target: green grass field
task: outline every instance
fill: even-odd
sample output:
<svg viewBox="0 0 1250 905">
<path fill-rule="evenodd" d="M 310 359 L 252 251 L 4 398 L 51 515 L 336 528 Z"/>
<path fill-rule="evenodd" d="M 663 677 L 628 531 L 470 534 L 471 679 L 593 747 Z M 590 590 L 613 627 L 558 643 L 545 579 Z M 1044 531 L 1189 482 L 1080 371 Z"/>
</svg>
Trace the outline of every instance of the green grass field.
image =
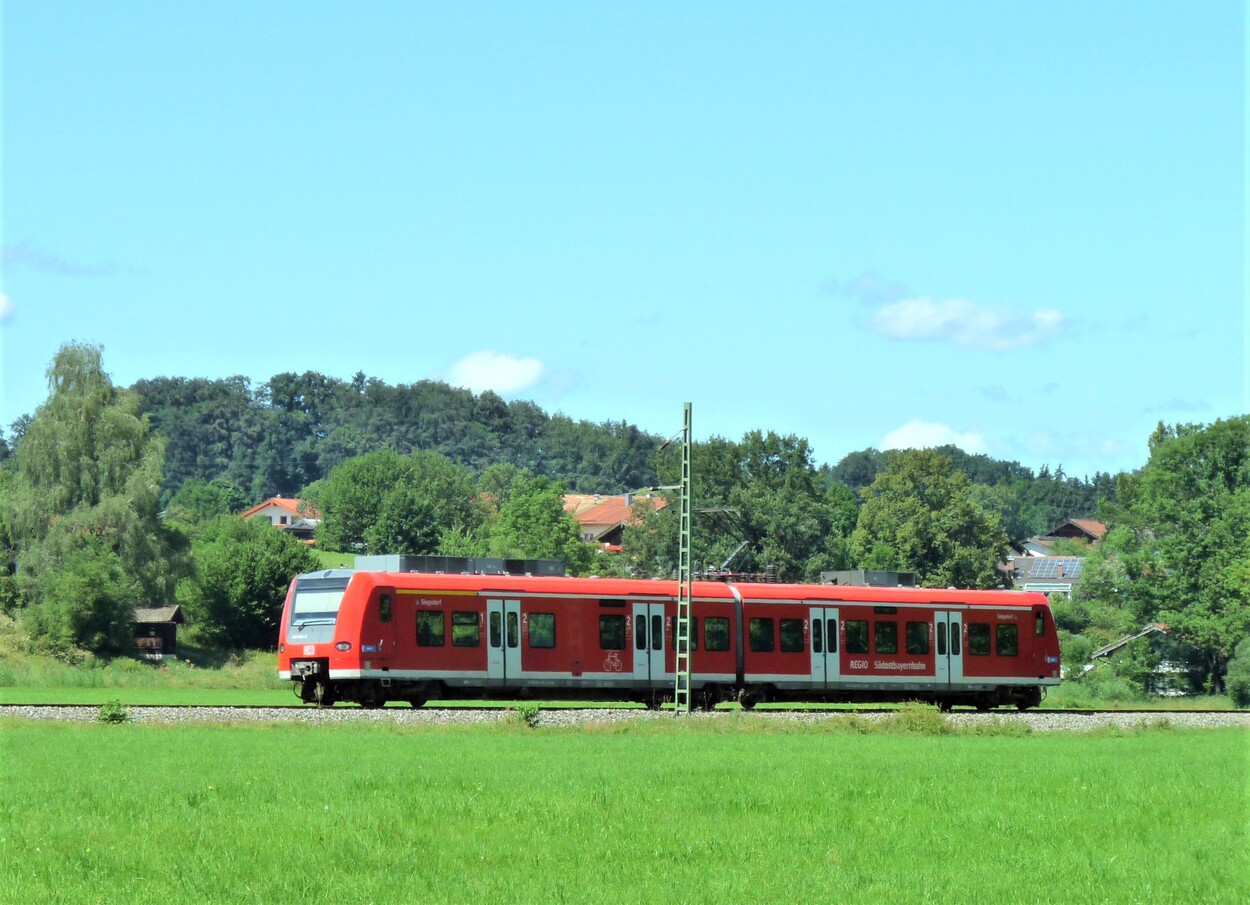
<svg viewBox="0 0 1250 905">
<path fill-rule="evenodd" d="M 500 726 L 407 730 L 390 727 L 61 725 L 0 722 L 0 900 L 75 903 L 748 902 L 1242 902 L 1250 899 L 1247 869 L 1248 732 L 1229 730 L 1002 736 L 862 734 L 844 728 L 778 727 L 745 715 L 706 726 L 664 720 L 594 729 L 526 729 L 519 719 Z"/>
</svg>

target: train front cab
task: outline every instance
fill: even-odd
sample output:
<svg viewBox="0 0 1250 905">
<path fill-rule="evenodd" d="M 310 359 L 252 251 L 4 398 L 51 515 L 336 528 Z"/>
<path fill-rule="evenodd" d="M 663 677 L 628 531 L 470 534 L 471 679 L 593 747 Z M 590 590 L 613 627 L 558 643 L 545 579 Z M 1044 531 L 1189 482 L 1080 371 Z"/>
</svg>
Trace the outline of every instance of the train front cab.
<svg viewBox="0 0 1250 905">
<path fill-rule="evenodd" d="M 333 703 L 335 695 L 330 675 L 335 660 L 341 659 L 342 652 L 334 648 L 340 612 L 353 573 L 348 570 L 327 570 L 322 572 L 297 576 L 290 586 L 283 609 L 279 637 L 279 677 L 293 681 L 301 698 L 307 702 Z"/>
</svg>

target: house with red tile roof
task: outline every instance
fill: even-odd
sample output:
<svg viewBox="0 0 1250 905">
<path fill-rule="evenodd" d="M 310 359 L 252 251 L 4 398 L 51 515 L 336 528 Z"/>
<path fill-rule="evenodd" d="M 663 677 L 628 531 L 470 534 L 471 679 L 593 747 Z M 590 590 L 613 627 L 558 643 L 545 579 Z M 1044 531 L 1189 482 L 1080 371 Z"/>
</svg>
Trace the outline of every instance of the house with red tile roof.
<svg viewBox="0 0 1250 905">
<path fill-rule="evenodd" d="M 321 520 L 320 513 L 312 504 L 293 498 L 273 497 L 241 513 L 239 518 L 264 518 L 272 525 L 280 528 L 307 542 L 311 542 L 314 530 Z"/>
<path fill-rule="evenodd" d="M 564 509 L 580 523 L 582 540 L 600 545 L 604 549 L 619 553 L 625 526 L 635 518 L 635 505 L 645 505 L 658 510 L 667 507 L 667 499 L 647 493 L 606 496 L 586 494 L 566 494 L 564 498 Z"/>
</svg>

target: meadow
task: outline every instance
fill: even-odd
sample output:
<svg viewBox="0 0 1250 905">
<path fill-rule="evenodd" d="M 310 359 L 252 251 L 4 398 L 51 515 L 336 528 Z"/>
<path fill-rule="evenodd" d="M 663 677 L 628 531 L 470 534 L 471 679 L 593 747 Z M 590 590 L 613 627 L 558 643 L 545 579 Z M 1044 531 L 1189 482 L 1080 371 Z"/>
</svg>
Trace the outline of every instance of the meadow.
<svg viewBox="0 0 1250 905">
<path fill-rule="evenodd" d="M 421 728 L 307 725 L 214 726 L 0 723 L 0 895 L 14 901 L 142 903 L 171 902 L 698 902 L 1239 902 L 1250 900 L 1247 864 L 1248 733 L 1240 730 L 1179 731 L 1160 728 L 1097 734 L 949 734 L 938 717 L 915 711 L 880 731 L 853 717 L 834 725 L 781 727 L 746 713 L 707 725 L 664 720 L 590 728 L 528 728 L 520 718 L 500 725 Z"/>
</svg>

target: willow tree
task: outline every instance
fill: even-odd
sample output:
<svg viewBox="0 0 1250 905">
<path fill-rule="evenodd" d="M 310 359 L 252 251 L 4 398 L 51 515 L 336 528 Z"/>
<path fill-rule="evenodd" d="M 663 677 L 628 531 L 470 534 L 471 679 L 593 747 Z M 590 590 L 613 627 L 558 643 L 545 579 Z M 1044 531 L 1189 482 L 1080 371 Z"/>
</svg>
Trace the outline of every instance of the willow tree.
<svg viewBox="0 0 1250 905">
<path fill-rule="evenodd" d="M 66 654 L 76 648 L 107 655 L 128 649 L 135 606 L 163 606 L 173 601 L 175 581 L 186 571 L 185 543 L 160 521 L 158 505 L 164 446 L 150 431 L 135 395 L 114 386 L 102 366 L 100 347 L 72 342 L 61 347 L 47 371 L 49 396 L 35 413 L 17 447 L 17 478 L 12 500 L 11 524 L 18 553 L 18 576 L 26 606 L 26 622 L 35 640 L 50 650 Z"/>
</svg>

